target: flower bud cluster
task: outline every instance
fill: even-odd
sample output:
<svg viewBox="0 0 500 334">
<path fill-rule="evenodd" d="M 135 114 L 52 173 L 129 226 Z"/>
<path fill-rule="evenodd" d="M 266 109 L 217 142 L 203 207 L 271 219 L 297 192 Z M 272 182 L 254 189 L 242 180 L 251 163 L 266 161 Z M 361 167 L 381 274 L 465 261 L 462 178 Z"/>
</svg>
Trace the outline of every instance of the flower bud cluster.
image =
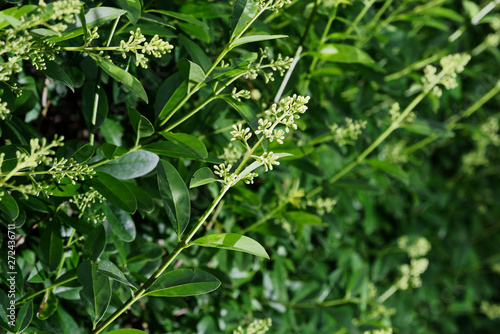
<svg viewBox="0 0 500 334">
<path fill-rule="evenodd" d="M 259 319 L 255 320 L 249 324 L 247 328 L 243 328 L 242 326 L 238 326 L 238 328 L 232 332 L 234 333 L 232 334 L 263 334 L 267 332 L 271 326 L 272 322 L 271 318 L 266 318 L 268 319 Z"/>
<path fill-rule="evenodd" d="M 93 168 L 88 165 L 84 164 L 78 164 L 72 157 L 70 160 L 63 158 L 59 160 L 56 158 L 54 161 L 53 165 L 48 171 L 58 183 L 61 183 L 64 178 L 70 179 L 73 186 L 78 180 L 82 181 L 88 178 L 92 178 L 96 173 Z"/>
<path fill-rule="evenodd" d="M 439 98 L 442 94 L 442 90 L 436 85 L 440 84 L 444 86 L 447 90 L 452 89 L 458 86 L 457 79 L 457 74 L 462 72 L 471 58 L 469 54 L 456 54 L 445 56 L 439 61 L 442 68 L 441 72 L 437 73 L 437 68 L 431 65 L 427 65 L 424 70 L 424 75 L 422 79 L 423 88 L 425 92 L 431 92 L 434 96 Z"/>
<path fill-rule="evenodd" d="M 259 156 L 254 156 L 255 160 L 264 165 L 266 173 L 269 170 L 273 170 L 273 165 L 279 165 L 280 163 L 281 162 L 277 161 L 278 157 L 276 157 L 272 151 L 270 152 L 264 152 L 263 155 Z"/>
<path fill-rule="evenodd" d="M 476 146 L 474 150 L 462 156 L 462 169 L 469 175 L 473 173 L 477 167 L 488 165 L 489 161 L 487 155 L 487 148 L 489 144 L 496 146 L 500 146 L 500 136 L 498 133 L 500 127 L 498 119 L 494 117 L 490 117 L 484 123 L 479 126 L 480 134 L 473 136 Z"/>
<path fill-rule="evenodd" d="M 427 239 L 423 237 L 419 237 L 414 241 L 410 243 L 408 236 L 403 236 L 397 239 L 398 248 L 406 252 L 410 258 L 416 258 L 424 256 L 431 250 L 431 245 Z"/>
<path fill-rule="evenodd" d="M 337 200 L 332 198 L 319 198 L 315 201 L 310 201 L 310 199 L 307 203 L 308 206 L 312 206 L 316 208 L 318 215 L 322 216 L 326 213 L 330 213 L 333 209 L 333 207 L 337 204 Z"/>
<path fill-rule="evenodd" d="M 256 7 L 260 9 L 268 9 L 277 12 L 285 5 L 287 4 L 291 4 L 293 2 L 290 0 L 271 0 L 273 1 L 265 0 L 258 0 L 256 3 Z"/>
<path fill-rule="evenodd" d="M 499 319 L 500 317 L 500 304 L 490 304 L 489 302 L 483 301 L 481 304 L 480 308 L 481 312 L 487 316 L 490 320 Z"/>
<path fill-rule="evenodd" d="M 91 187 L 91 189 L 85 193 L 76 195 L 72 197 L 69 202 L 75 204 L 79 210 L 79 218 L 85 215 L 85 210 L 93 204 L 97 203 L 101 203 L 104 201 L 104 197 L 98 192 Z M 91 220 L 95 223 L 100 220 L 98 215 L 94 215 Z M 104 216 L 103 218 L 102 220 L 104 220 Z"/>
<path fill-rule="evenodd" d="M 213 172 L 217 175 L 221 178 L 222 178 L 224 183 L 227 184 L 231 184 L 236 180 L 237 176 L 233 173 L 231 173 L 232 165 L 230 164 L 227 165 L 223 163 L 217 166 L 216 164 L 214 167 L 215 171 Z"/>
<path fill-rule="evenodd" d="M 358 138 L 362 134 L 362 130 L 366 127 L 367 123 L 366 121 L 358 120 L 354 121 L 350 118 L 345 118 L 346 126 L 340 126 L 337 124 L 333 124 L 330 128 L 331 133 L 332 131 L 334 141 L 340 146 L 343 146 L 350 143 Z"/>
<path fill-rule="evenodd" d="M 391 119 L 394 123 L 401 115 L 400 107 L 399 103 L 395 102 L 391 106 L 389 110 L 389 114 L 391 118 Z M 416 118 L 416 114 L 414 112 L 410 112 L 405 118 L 402 122 L 403 123 L 410 123 L 414 122 Z"/>
<path fill-rule="evenodd" d="M 294 121 L 300 118 L 300 115 L 304 113 L 307 109 L 306 103 L 307 104 L 310 98 L 309 96 L 305 97 L 294 95 L 292 97 L 288 97 L 272 105 L 271 108 L 265 111 L 267 118 L 260 118 L 258 122 L 259 125 L 256 134 L 263 133 L 264 136 L 270 141 L 276 140 L 278 143 L 283 144 L 284 134 L 289 132 L 290 128 L 296 130 L 297 126 Z M 284 130 L 276 130 L 275 127 L 281 124 L 285 126 Z"/>
<path fill-rule="evenodd" d="M 241 98 L 248 99 L 251 97 L 251 92 L 248 90 L 242 90 L 238 91 L 236 87 L 234 87 L 231 94 L 231 97 L 236 100 L 240 102 L 241 102 Z"/>
<path fill-rule="evenodd" d="M 1 97 L 0 99 L 0 120 L 5 120 L 8 114 L 10 114 L 10 110 L 7 107 L 7 102 L 1 102 Z"/>
<path fill-rule="evenodd" d="M 218 156 L 218 158 L 232 164 L 236 163 L 243 155 L 243 153 L 239 145 L 233 145 L 233 143 L 231 143 L 226 147 L 224 147 L 224 151 L 223 154 Z"/>
<path fill-rule="evenodd" d="M 254 62 L 250 62 L 247 67 L 247 71 L 244 76 L 247 79 L 255 80 L 260 73 L 264 76 L 265 82 L 274 81 L 273 72 L 267 72 L 262 69 L 270 68 L 274 71 L 278 71 L 280 74 L 280 76 L 283 76 L 286 70 L 290 68 L 290 67 L 293 62 L 293 58 L 287 57 L 283 58 L 281 54 L 278 55 L 276 60 L 271 60 L 269 64 L 263 65 L 262 63 L 264 59 L 269 58 L 268 47 L 263 48 L 265 49 L 260 48 L 260 55 L 259 62 L 255 63 Z"/>
<path fill-rule="evenodd" d="M 418 259 L 411 259 L 410 265 L 404 264 L 400 267 L 400 271 L 402 275 L 400 279 L 395 284 L 399 289 L 404 290 L 408 289 L 410 287 L 417 288 L 421 287 L 422 283 L 420 276 L 427 270 L 429 262 L 428 258 L 422 258 Z"/>
<path fill-rule="evenodd" d="M 393 334 L 393 330 L 392 328 L 388 328 L 386 329 L 378 329 L 370 331 L 366 331 L 362 333 L 364 334 Z"/>
<path fill-rule="evenodd" d="M 152 55 L 157 58 L 159 58 L 166 53 L 170 53 L 173 48 L 173 46 L 166 41 L 160 39 L 158 35 L 156 35 L 152 38 L 150 42 L 146 42 L 146 37 L 141 33 L 141 29 L 137 28 L 136 32 L 130 31 L 131 36 L 127 42 L 123 40 L 121 41 L 119 46 L 118 51 L 121 52 L 123 58 L 126 58 L 128 52 L 134 52 L 136 59 L 136 66 L 140 65 L 142 68 L 147 68 L 148 59 L 146 58 L 144 54 Z"/>
</svg>

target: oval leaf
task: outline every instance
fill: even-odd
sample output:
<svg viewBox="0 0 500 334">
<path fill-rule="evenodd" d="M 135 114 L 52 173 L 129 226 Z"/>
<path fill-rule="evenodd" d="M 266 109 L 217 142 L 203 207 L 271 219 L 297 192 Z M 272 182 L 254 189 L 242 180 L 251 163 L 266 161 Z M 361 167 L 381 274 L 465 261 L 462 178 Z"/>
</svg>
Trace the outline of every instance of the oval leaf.
<svg viewBox="0 0 500 334">
<path fill-rule="evenodd" d="M 91 179 L 85 181 L 95 189 L 109 201 L 114 205 L 130 213 L 136 212 L 137 205 L 136 200 L 134 195 L 124 183 L 116 178 L 108 174 L 101 171 L 97 171 L 95 176 Z"/>
<path fill-rule="evenodd" d="M 50 271 L 53 271 L 57 269 L 60 263 L 63 253 L 63 241 L 60 233 L 60 229 L 59 224 L 54 221 L 52 221 L 48 226 L 42 233 L 40 243 L 40 257 L 43 262 L 48 266 Z"/>
<path fill-rule="evenodd" d="M 318 52 L 311 52 L 305 53 L 317 57 L 322 60 L 334 62 L 345 63 L 355 63 L 370 64 L 374 63 L 373 59 L 364 51 L 356 47 L 348 45 L 342 44 L 325 44 L 319 48 Z"/>
<path fill-rule="evenodd" d="M 145 332 L 140 330 L 134 329 L 116 329 L 118 330 L 113 330 L 109 332 L 106 333 L 108 334 L 148 334 Z"/>
<path fill-rule="evenodd" d="M 86 238 L 83 251 L 83 258 L 87 258 L 95 262 L 103 252 L 106 245 L 106 233 L 104 228 L 102 224 L 95 228 Z"/>
<path fill-rule="evenodd" d="M 133 108 L 129 108 L 128 112 L 130 121 L 133 128 L 136 133 L 138 138 L 148 137 L 154 134 L 154 128 L 150 121 L 145 117 L 141 115 L 137 109 Z"/>
<path fill-rule="evenodd" d="M 269 259 L 269 257 L 263 246 L 256 241 L 248 237 L 239 234 L 229 233 L 223 233 L 219 234 L 215 234 L 207 235 L 203 237 L 199 238 L 191 243 L 206 247 L 210 247 L 214 248 L 227 249 L 231 250 L 244 252 L 263 257 Z"/>
<path fill-rule="evenodd" d="M 43 298 L 38 311 L 37 314 L 38 319 L 43 320 L 45 320 L 51 316 L 57 309 L 58 305 L 58 301 L 57 297 L 53 294 L 51 290 L 47 290 Z"/>
<path fill-rule="evenodd" d="M 99 272 L 117 281 L 130 287 L 135 290 L 137 289 L 136 287 L 129 282 L 128 281 L 125 276 L 119 268 L 111 262 L 107 260 L 104 260 L 100 261 L 97 268 L 98 272 Z"/>
<path fill-rule="evenodd" d="M 190 152 L 202 160 L 208 157 L 208 153 L 206 147 L 203 142 L 194 136 L 182 133 L 162 132 L 161 131 L 161 135 L 178 146 L 189 152 Z"/>
<path fill-rule="evenodd" d="M 210 183 L 217 181 L 220 181 L 214 174 L 211 169 L 207 167 L 204 167 L 195 172 L 190 182 L 190 188 L 192 188 L 196 187 Z"/>
<path fill-rule="evenodd" d="M 170 220 L 179 237 L 188 225 L 190 216 L 190 199 L 188 190 L 183 180 L 175 168 L 169 163 L 163 160 L 162 159 L 158 165 L 158 183 L 161 196 L 165 209 Z"/>
<path fill-rule="evenodd" d="M 121 68 L 115 65 L 111 62 L 105 59 L 101 58 L 94 58 L 97 64 L 109 75 L 114 79 L 121 82 L 148 104 L 148 98 L 146 93 L 144 89 L 139 80 Z"/>
<path fill-rule="evenodd" d="M 80 296 L 85 308 L 85 309 L 90 316 L 94 326 L 102 319 L 110 303 L 112 291 L 111 288 L 111 283 L 108 277 L 98 272 L 96 264 L 91 264 L 91 262 L 87 260 L 79 265 L 77 273 L 79 282 L 80 282 L 83 288 L 80 292 Z"/>
<path fill-rule="evenodd" d="M 231 47 L 234 47 L 245 44 L 254 42 L 283 38 L 289 37 L 286 35 L 250 35 L 252 36 L 247 36 L 241 37 L 234 41 L 231 45 Z"/>
<path fill-rule="evenodd" d="M 136 178 L 144 175 L 155 169 L 158 162 L 159 158 L 156 154 L 142 150 L 130 152 L 123 156 L 110 161 L 95 168 L 95 170 L 102 171 L 119 179 L 123 180 Z"/>
<path fill-rule="evenodd" d="M 135 239 L 136 235 L 136 228 L 131 216 L 126 212 L 114 206 L 103 203 L 102 206 L 103 212 L 106 217 L 106 219 L 114 233 L 122 240 L 126 242 L 131 242 Z"/>
<path fill-rule="evenodd" d="M 190 93 L 192 88 L 199 83 L 205 81 L 205 74 L 202 68 L 197 64 L 185 59 L 181 59 L 178 63 L 179 70 L 187 83 L 188 81 L 187 92 Z"/>
<path fill-rule="evenodd" d="M 8 192 L 3 189 L 0 189 L 0 210 L 6 213 L 8 217 L 12 220 L 14 220 L 18 217 L 19 213 L 19 208 L 17 203 L 14 199 Z"/>
<path fill-rule="evenodd" d="M 216 277 L 206 272 L 199 269 L 192 270 L 190 269 L 180 269 L 165 274 L 159 277 L 148 290 L 148 291 L 145 295 L 168 297 L 179 297 L 203 294 L 210 292 L 218 288 L 221 283 Z"/>
</svg>

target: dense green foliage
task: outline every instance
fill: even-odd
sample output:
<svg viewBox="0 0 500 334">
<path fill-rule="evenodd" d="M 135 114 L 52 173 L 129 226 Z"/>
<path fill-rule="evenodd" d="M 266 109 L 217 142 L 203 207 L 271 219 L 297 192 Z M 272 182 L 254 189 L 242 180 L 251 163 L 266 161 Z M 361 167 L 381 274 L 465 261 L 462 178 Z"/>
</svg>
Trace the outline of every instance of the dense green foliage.
<svg viewBox="0 0 500 334">
<path fill-rule="evenodd" d="M 239 0 L 227 1 L 70 0 L 44 1 L 0 1 L 0 225 L 4 236 L 0 241 L 0 332 L 27 333 L 266 333 L 495 333 L 500 317 L 500 206 L 499 167 L 500 17 L 495 1 L 411 0 Z M 15 303 L 15 322 L 9 308 Z"/>
</svg>

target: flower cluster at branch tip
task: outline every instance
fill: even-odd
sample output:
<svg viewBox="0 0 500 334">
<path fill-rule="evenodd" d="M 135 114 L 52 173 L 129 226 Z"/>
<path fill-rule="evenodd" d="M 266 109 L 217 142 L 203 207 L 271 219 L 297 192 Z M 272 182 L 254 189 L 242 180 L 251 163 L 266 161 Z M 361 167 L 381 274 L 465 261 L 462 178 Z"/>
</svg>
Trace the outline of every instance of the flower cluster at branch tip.
<svg viewBox="0 0 500 334">
<path fill-rule="evenodd" d="M 306 105 L 311 97 L 298 96 L 294 94 L 292 97 L 288 97 L 272 105 L 271 108 L 265 111 L 266 118 L 260 118 L 258 122 L 259 125 L 256 134 L 262 133 L 271 143 L 274 140 L 281 144 L 283 143 L 284 133 L 288 133 L 291 128 L 295 130 L 297 129 L 297 125 L 295 124 L 295 120 L 300 118 L 300 115 L 304 113 L 307 109 Z M 285 130 L 277 130 L 275 129 L 279 124 L 284 125 Z"/>
<path fill-rule="evenodd" d="M 5 120 L 8 114 L 10 114 L 10 110 L 7 107 L 7 102 L 1 102 L 2 101 L 0 97 L 0 121 L 1 120 Z"/>
<path fill-rule="evenodd" d="M 421 275 L 428 267 L 430 261 L 426 258 L 420 258 L 425 255 L 431 250 L 431 245 L 426 238 L 420 237 L 410 243 L 408 236 L 402 236 L 397 240 L 398 248 L 406 252 L 411 259 L 410 264 L 404 264 L 399 268 L 402 275 L 395 285 L 398 289 L 405 290 L 409 288 L 409 287 L 418 288 L 422 285 Z"/>
<path fill-rule="evenodd" d="M 234 145 L 231 142 L 228 146 L 224 147 L 224 151 L 223 154 L 218 156 L 218 158 L 232 164 L 236 163 L 243 155 L 243 153 L 239 145 Z"/>
<path fill-rule="evenodd" d="M 423 88 L 425 92 L 431 92 L 431 94 L 438 98 L 442 95 L 442 89 L 436 85 L 440 84 L 443 85 L 447 90 L 452 89 L 458 86 L 457 79 L 457 73 L 461 73 L 471 58 L 469 54 L 456 54 L 445 56 L 439 61 L 442 68 L 442 71 L 438 73 L 436 67 L 428 64 L 424 69 L 424 75 L 422 79 Z"/>
<path fill-rule="evenodd" d="M 236 177 L 233 172 L 231 174 L 232 165 L 230 164 L 227 165 L 223 163 L 223 164 L 213 166 L 215 170 L 214 173 L 224 180 L 222 181 L 226 184 L 229 184 L 235 181 Z"/>
<path fill-rule="evenodd" d="M 500 304 L 492 304 L 488 302 L 484 301 L 482 301 L 480 307 L 481 313 L 485 314 L 490 320 L 499 319 L 500 317 Z"/>
<path fill-rule="evenodd" d="M 257 8 L 262 9 L 268 9 L 276 12 L 283 7 L 283 6 L 287 4 L 291 4 L 293 2 L 290 0 L 271 0 L 273 1 L 265 0 L 258 0 L 255 4 Z"/>
<path fill-rule="evenodd" d="M 119 46 L 118 51 L 122 53 L 122 57 L 126 58 L 128 52 L 134 52 L 136 59 L 136 66 L 140 65 L 142 68 L 147 68 L 148 59 L 146 58 L 144 54 L 152 55 L 157 58 L 159 58 L 166 53 L 170 53 L 173 48 L 173 46 L 166 41 L 160 39 L 158 35 L 156 35 L 152 38 L 150 42 L 146 42 L 146 37 L 141 33 L 141 29 L 137 28 L 136 32 L 130 31 L 131 36 L 127 42 L 123 40 L 121 41 Z"/>
<path fill-rule="evenodd" d="M 393 332 L 392 328 L 388 328 L 386 329 L 379 329 L 370 331 L 366 331 L 362 333 L 364 334 L 393 334 Z"/>
<path fill-rule="evenodd" d="M 270 68 L 274 71 L 278 71 L 282 77 L 287 69 L 289 69 L 294 59 L 289 57 L 282 58 L 282 54 L 278 54 L 277 60 L 272 59 L 269 64 L 263 65 L 262 63 L 264 59 L 269 58 L 268 47 L 263 48 L 265 49 L 260 48 L 260 57 L 258 63 L 250 62 L 247 67 L 247 71 L 244 76 L 247 79 L 255 80 L 261 72 L 264 77 L 265 82 L 274 81 L 273 72 L 267 72 L 262 69 Z"/>
<path fill-rule="evenodd" d="M 98 222 L 103 221 L 105 218 L 104 213 L 96 214 L 93 212 L 89 214 L 86 213 L 86 209 L 90 207 L 93 204 L 97 203 L 101 203 L 104 201 L 104 197 L 98 192 L 91 187 L 89 191 L 85 193 L 76 195 L 72 197 L 73 198 L 68 201 L 75 204 L 79 210 L 79 214 L 78 218 L 85 216 L 91 221 L 95 224 Z"/>
<path fill-rule="evenodd" d="M 500 136 L 498 133 L 500 127 L 498 119 L 494 117 L 490 117 L 483 123 L 479 127 L 480 132 L 473 135 L 476 146 L 474 150 L 462 156 L 462 168 L 464 172 L 470 175 L 475 171 L 477 167 L 486 166 L 489 162 L 487 155 L 487 147 L 491 144 L 495 146 L 500 146 Z"/>
<path fill-rule="evenodd" d="M 494 30 L 494 33 L 492 33 L 488 34 L 485 40 L 485 43 L 489 46 L 493 48 L 497 48 L 500 44 L 500 16 L 498 15 L 492 19 L 490 23 L 490 27 Z"/>
<path fill-rule="evenodd" d="M 362 129 L 366 128 L 367 123 L 366 121 L 358 120 L 354 121 L 350 118 L 345 118 L 346 126 L 339 126 L 338 124 L 334 124 L 330 126 L 330 131 L 332 132 L 334 141 L 340 146 L 343 146 L 350 143 L 358 138 L 362 133 Z"/>
<path fill-rule="evenodd" d="M 330 213 L 333 209 L 333 207 L 337 204 L 337 200 L 332 198 L 319 198 L 315 201 L 308 200 L 306 205 L 314 207 L 317 209 L 317 213 L 322 216 L 326 213 Z"/>
<path fill-rule="evenodd" d="M 82 181 L 86 178 L 92 178 L 95 173 L 94 169 L 89 166 L 85 164 L 79 164 L 72 158 L 69 160 L 65 158 L 61 158 L 59 161 L 57 158 L 54 161 L 53 165 L 48 171 L 58 183 L 61 183 L 64 178 L 68 178 L 74 186 L 78 180 Z"/>
<path fill-rule="evenodd" d="M 241 98 L 248 99 L 251 97 L 251 92 L 248 90 L 240 90 L 239 92 L 235 86 L 232 91 L 231 96 L 232 98 L 238 101 L 241 101 Z"/>
<path fill-rule="evenodd" d="M 243 328 L 242 326 L 238 326 L 238 328 L 232 332 L 234 333 L 232 334 L 263 334 L 267 332 L 271 326 L 272 322 L 271 318 L 266 318 L 268 319 L 258 319 L 251 322 L 248 326 L 249 327 Z"/>
<path fill-rule="evenodd" d="M 409 159 L 408 155 L 405 151 L 407 144 L 405 140 L 400 140 L 396 142 L 390 142 L 386 143 L 382 149 L 381 156 L 382 159 L 395 164 L 400 165 L 406 163 Z"/>
<path fill-rule="evenodd" d="M 389 110 L 389 114 L 393 122 L 397 121 L 400 118 L 401 114 L 400 107 L 399 103 L 395 102 L 391 106 Z M 414 122 L 416 118 L 416 114 L 414 112 L 410 112 L 404 119 L 399 122 L 402 123 L 410 123 Z"/>
<path fill-rule="evenodd" d="M 273 165 L 277 165 L 281 164 L 277 161 L 278 157 L 274 155 L 275 154 L 271 151 L 272 152 L 264 152 L 263 155 L 259 156 L 253 156 L 258 162 L 264 165 L 266 173 L 269 170 L 273 170 Z"/>
<path fill-rule="evenodd" d="M 398 248 L 399 248 L 407 253 L 410 258 L 416 258 L 424 256 L 431 250 L 431 245 L 427 239 L 423 237 L 419 237 L 414 241 L 410 243 L 408 236 L 403 236 L 397 239 Z"/>
<path fill-rule="evenodd" d="M 66 23 L 75 23 L 75 14 L 79 13 L 81 9 L 81 2 L 77 0 L 61 0 L 47 4 L 42 0 L 40 0 L 37 10 L 31 15 L 26 14 L 17 20 L 12 18 L 9 22 L 13 27 L 8 29 L 3 32 L 4 38 L 0 40 L 0 73 L 0 81 L 8 81 L 13 74 L 21 72 L 22 68 L 19 64 L 20 61 L 25 60 L 29 61 L 38 69 L 46 69 L 46 60 L 54 60 L 55 55 L 60 49 L 55 44 L 39 38 L 35 39 L 30 34 L 30 29 L 42 26 L 55 32 L 60 35 L 67 27 Z M 9 55 L 5 60 L 2 55 Z M 58 21 L 60 22 L 54 23 L 50 21 Z"/>
</svg>

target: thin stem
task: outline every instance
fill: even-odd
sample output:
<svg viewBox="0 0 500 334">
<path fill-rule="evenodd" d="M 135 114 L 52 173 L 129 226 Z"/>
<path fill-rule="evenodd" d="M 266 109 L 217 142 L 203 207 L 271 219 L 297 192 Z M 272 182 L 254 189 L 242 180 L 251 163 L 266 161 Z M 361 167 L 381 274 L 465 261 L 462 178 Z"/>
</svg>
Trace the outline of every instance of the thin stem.
<svg viewBox="0 0 500 334">
<path fill-rule="evenodd" d="M 71 277 L 59 282 L 53 284 L 49 286 L 22 298 L 22 299 L 16 302 L 16 306 L 23 304 L 29 300 L 43 293 L 48 290 L 52 289 L 58 286 L 65 284 L 74 280 L 78 278 L 77 277 L 76 275 L 72 277 Z"/>
<path fill-rule="evenodd" d="M 395 285 L 392 285 L 389 289 L 384 292 L 377 300 L 380 303 L 382 303 L 395 293 L 398 289 Z"/>
<path fill-rule="evenodd" d="M 246 25 L 241 32 L 232 38 L 222 51 L 214 62 L 206 72 L 204 77 L 208 77 L 211 73 L 217 66 L 220 62 L 233 48 L 232 44 L 243 35 L 246 31 L 265 10 L 267 10 L 267 6 L 273 1 L 269 1 Z M 190 92 L 185 95 L 184 97 L 164 119 L 160 121 L 159 126 L 164 126 L 171 118 L 190 98 L 193 95 L 200 89 L 204 82 L 199 82 L 192 88 Z"/>
<path fill-rule="evenodd" d="M 402 70 L 386 76 L 384 79 L 387 82 L 395 80 L 406 76 L 414 71 L 418 70 L 436 61 L 441 58 L 442 54 L 436 54 L 423 60 L 420 60 L 416 62 L 411 64 L 407 67 Z"/>
<path fill-rule="evenodd" d="M 345 298 L 341 299 L 333 300 L 321 302 L 301 303 L 292 304 L 288 305 L 294 308 L 310 308 L 325 307 L 329 307 L 347 304 L 351 303 L 356 304 L 360 303 L 360 299 L 356 298 Z"/>
<path fill-rule="evenodd" d="M 253 230 L 267 221 L 288 204 L 293 197 L 289 197 L 289 198 L 271 211 L 261 218 L 258 221 L 251 225 L 245 228 L 238 232 L 240 234 L 244 234 L 248 232 Z"/>
<path fill-rule="evenodd" d="M 346 30 L 346 35 L 349 35 L 355 29 L 357 25 L 366 14 L 367 12 L 375 2 L 377 0 L 369 0 L 365 5 L 365 6 L 352 23 L 350 27 Z"/>
</svg>

